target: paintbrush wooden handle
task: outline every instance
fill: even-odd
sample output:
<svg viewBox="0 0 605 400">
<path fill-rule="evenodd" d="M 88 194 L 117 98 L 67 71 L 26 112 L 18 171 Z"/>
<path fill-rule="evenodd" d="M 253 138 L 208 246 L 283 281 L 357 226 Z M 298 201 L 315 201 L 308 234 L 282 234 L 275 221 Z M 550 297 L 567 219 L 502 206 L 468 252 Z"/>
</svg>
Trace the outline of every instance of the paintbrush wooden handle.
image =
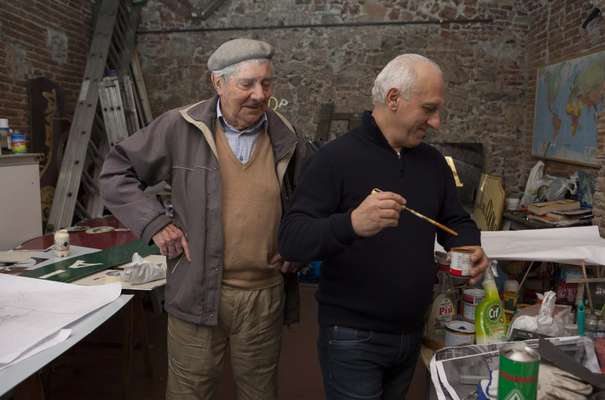
<svg viewBox="0 0 605 400">
<path fill-rule="evenodd" d="M 406 210 L 416 216 L 420 218 L 425 220 L 430 223 L 445 231 L 454 236 L 458 236 L 458 233 L 452 229 L 428 217 L 417 211 L 406 206 L 402 206 L 402 210 Z M 373 188 L 375 189 L 372 189 L 372 193 L 378 193 L 383 191 L 377 188 Z"/>
</svg>

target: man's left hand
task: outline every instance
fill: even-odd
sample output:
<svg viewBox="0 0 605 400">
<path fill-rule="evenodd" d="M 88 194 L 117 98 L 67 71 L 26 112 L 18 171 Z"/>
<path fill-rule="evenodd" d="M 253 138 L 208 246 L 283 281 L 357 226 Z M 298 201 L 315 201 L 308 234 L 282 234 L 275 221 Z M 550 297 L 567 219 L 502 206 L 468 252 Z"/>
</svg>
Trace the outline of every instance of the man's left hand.
<svg viewBox="0 0 605 400">
<path fill-rule="evenodd" d="M 276 269 L 278 269 L 283 273 L 296 273 L 302 269 L 306 265 L 303 263 L 285 261 L 279 254 L 275 254 L 277 255 L 273 256 L 270 262 L 270 266 Z"/>
<path fill-rule="evenodd" d="M 460 246 L 463 248 L 470 249 L 474 252 L 471 254 L 471 258 L 473 265 L 471 269 L 471 277 L 469 281 L 469 285 L 474 285 L 480 281 L 483 275 L 489 264 L 489 260 L 483 250 L 480 246 Z"/>
</svg>

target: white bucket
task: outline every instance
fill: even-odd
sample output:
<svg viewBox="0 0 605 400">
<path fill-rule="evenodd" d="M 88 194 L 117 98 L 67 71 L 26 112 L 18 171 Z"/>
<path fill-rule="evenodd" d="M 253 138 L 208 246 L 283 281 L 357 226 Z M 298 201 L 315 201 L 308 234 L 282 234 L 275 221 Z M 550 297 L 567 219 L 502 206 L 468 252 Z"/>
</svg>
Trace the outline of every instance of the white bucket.
<svg viewBox="0 0 605 400">
<path fill-rule="evenodd" d="M 453 346 L 473 344 L 475 339 L 475 327 L 472 323 L 465 321 L 451 321 L 445 324 L 445 345 L 449 347 L 449 346 Z"/>
<path fill-rule="evenodd" d="M 471 322 L 475 322 L 475 313 L 476 307 L 482 300 L 485 296 L 484 290 L 476 288 L 468 289 L 463 291 L 463 315 L 464 319 Z"/>
</svg>

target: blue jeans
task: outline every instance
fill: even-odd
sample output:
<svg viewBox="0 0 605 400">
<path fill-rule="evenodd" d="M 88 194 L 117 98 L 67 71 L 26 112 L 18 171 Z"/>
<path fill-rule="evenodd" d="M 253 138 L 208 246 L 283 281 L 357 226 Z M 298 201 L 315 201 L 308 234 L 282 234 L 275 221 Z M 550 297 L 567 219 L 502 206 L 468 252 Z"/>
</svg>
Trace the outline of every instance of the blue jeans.
<svg viewBox="0 0 605 400">
<path fill-rule="evenodd" d="M 356 329 L 338 326 L 321 327 L 318 342 L 318 349 L 324 384 L 326 400 L 350 400 L 354 399 L 375 400 L 403 400 L 407 391 L 419 356 L 422 332 L 407 334 L 390 334 Z"/>
</svg>

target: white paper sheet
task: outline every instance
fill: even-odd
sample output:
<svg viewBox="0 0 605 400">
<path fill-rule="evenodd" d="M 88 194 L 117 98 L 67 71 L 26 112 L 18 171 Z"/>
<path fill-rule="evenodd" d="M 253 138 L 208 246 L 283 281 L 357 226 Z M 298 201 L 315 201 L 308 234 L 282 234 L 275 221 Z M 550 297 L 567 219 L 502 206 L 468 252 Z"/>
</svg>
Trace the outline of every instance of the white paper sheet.
<svg viewBox="0 0 605 400">
<path fill-rule="evenodd" d="M 510 231 L 485 231 L 481 232 L 482 247 L 489 258 L 499 260 L 548 261 L 579 265 L 583 263 L 587 265 L 605 265 L 605 239 L 600 238 L 598 226 L 582 226 L 578 227 Z M 434 250 L 445 251 L 437 242 Z"/>
<path fill-rule="evenodd" d="M 0 368 L 16 359 L 24 353 L 56 333 L 67 325 L 75 321 L 89 313 L 116 299 L 120 295 L 121 286 L 116 284 L 88 287 L 45 280 L 0 274 L 0 339 Z"/>
<path fill-rule="evenodd" d="M 605 265 L 605 240 L 600 237 L 597 225 L 576 227 L 528 230 L 482 232 L 481 236 L 483 249 L 490 258 L 504 260 L 525 260 L 548 261 L 579 265 L 583 263 L 590 265 Z"/>
<path fill-rule="evenodd" d="M 3 369 L 30 357 L 57 344 L 62 342 L 66 340 L 70 337 L 71 333 L 71 329 L 61 329 L 61 330 L 40 342 L 39 344 L 31 348 L 24 353 L 16 359 L 7 364 L 0 365 L 0 371 Z"/>
</svg>

